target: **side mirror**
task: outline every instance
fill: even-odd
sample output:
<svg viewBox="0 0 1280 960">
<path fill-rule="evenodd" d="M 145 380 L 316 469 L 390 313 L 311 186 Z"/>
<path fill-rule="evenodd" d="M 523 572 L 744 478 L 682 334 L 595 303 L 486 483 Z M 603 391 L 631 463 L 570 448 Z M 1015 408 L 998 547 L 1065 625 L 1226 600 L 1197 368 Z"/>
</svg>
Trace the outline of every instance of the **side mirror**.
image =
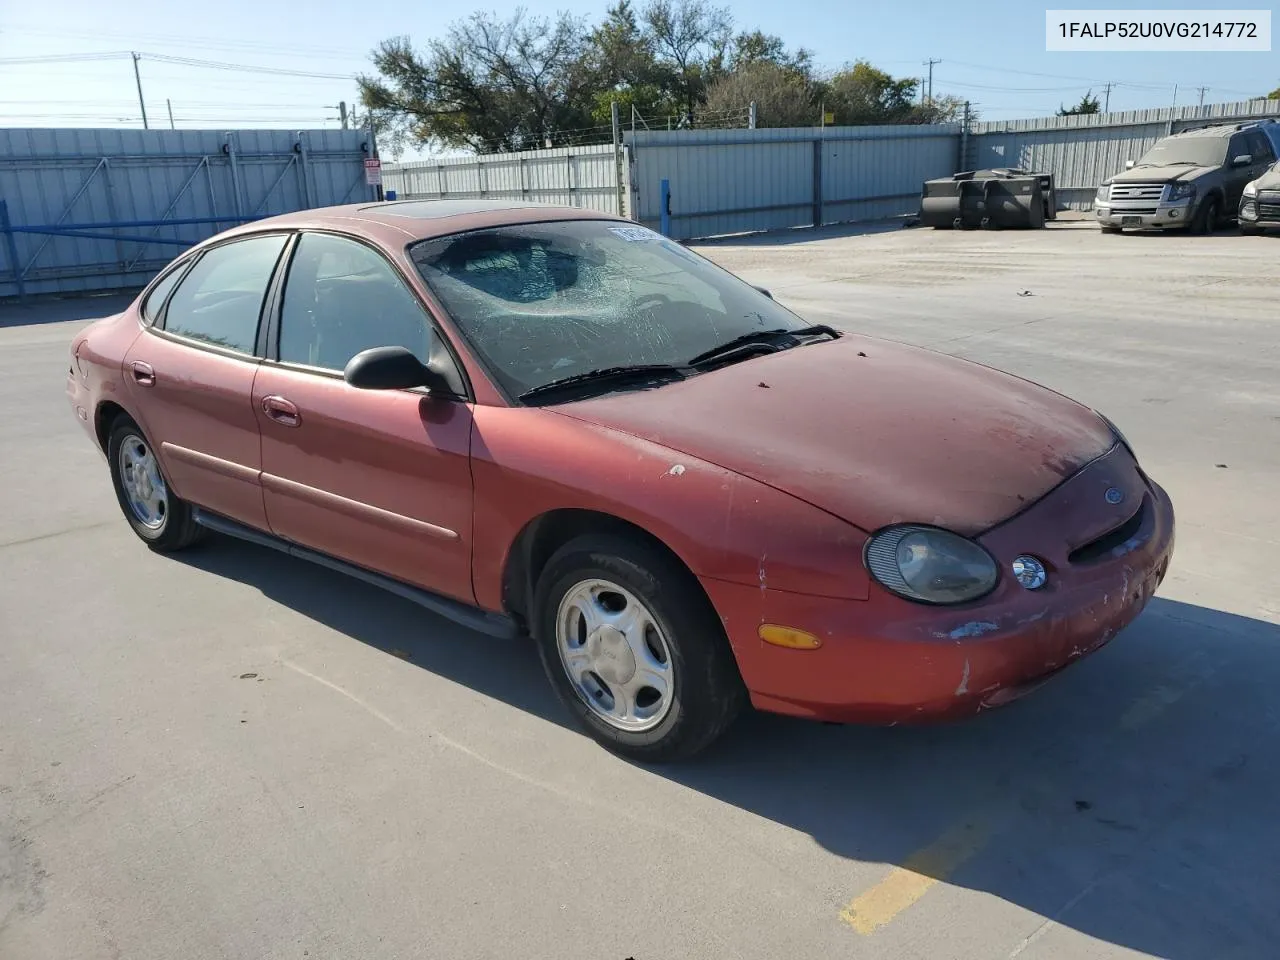
<svg viewBox="0 0 1280 960">
<path fill-rule="evenodd" d="M 772 300 L 773 298 L 771 292 L 767 289 L 763 287 L 753 285 L 756 290 L 760 293 Z"/>
<path fill-rule="evenodd" d="M 1231 165 L 1237 167 L 1251 165 L 1253 157 L 1249 154 L 1242 154 L 1234 157 Z"/>
<path fill-rule="evenodd" d="M 1132 169 L 1135 165 L 1135 161 L 1131 159 L 1125 161 L 1125 169 Z"/>
<path fill-rule="evenodd" d="M 408 389 L 416 387 L 425 387 L 430 391 L 452 392 L 445 377 L 439 372 L 424 364 L 409 350 L 400 346 L 385 346 L 365 350 L 353 356 L 344 369 L 344 380 L 352 386 L 360 389 L 381 390 Z"/>
</svg>

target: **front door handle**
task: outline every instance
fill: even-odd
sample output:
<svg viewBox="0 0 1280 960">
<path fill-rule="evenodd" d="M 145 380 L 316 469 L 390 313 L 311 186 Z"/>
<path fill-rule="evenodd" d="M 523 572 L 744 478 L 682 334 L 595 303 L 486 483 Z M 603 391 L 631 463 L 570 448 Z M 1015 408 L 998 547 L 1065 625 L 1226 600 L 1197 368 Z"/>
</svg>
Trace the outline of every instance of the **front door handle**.
<svg viewBox="0 0 1280 960">
<path fill-rule="evenodd" d="M 150 387 L 155 385 L 155 373 L 153 367 L 149 364 L 142 361 L 132 361 L 131 366 L 132 374 L 136 382 L 141 385 Z"/>
<path fill-rule="evenodd" d="M 264 397 L 261 402 L 262 408 L 267 417 L 284 426 L 295 427 L 300 426 L 301 418 L 298 409 L 293 403 L 280 396 L 273 395 Z"/>
</svg>

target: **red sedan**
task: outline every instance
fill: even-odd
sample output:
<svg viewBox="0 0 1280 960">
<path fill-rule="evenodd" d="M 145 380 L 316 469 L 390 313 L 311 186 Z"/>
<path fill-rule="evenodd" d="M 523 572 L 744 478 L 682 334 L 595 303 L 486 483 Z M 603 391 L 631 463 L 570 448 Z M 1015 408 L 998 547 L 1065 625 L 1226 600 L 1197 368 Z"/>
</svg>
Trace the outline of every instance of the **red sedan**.
<svg viewBox="0 0 1280 960">
<path fill-rule="evenodd" d="M 74 339 L 67 388 L 72 408 L 106 457 L 123 514 L 141 539 L 160 552 L 188 547 L 213 529 L 354 574 L 482 631 L 534 637 L 553 687 L 589 733 L 608 747 L 644 761 L 689 756 L 721 735 L 743 706 L 820 719 L 887 723 L 962 714 L 1009 701 L 1107 641 L 1139 613 L 1166 572 L 1175 523 L 1168 495 L 1141 470 L 1125 438 L 1102 416 L 1054 392 L 977 364 L 806 323 L 756 289 L 679 245 L 633 223 L 589 211 L 495 202 L 411 201 L 307 211 L 230 230 L 182 254 L 120 315 L 94 323 Z"/>
</svg>

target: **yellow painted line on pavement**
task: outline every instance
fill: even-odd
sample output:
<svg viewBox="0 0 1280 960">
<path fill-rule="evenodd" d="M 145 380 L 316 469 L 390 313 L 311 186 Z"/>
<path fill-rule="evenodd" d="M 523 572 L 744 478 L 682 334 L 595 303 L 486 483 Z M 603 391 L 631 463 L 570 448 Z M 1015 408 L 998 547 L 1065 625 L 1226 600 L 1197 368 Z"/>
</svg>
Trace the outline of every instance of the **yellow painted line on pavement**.
<svg viewBox="0 0 1280 960">
<path fill-rule="evenodd" d="M 928 892 L 938 881 L 944 881 L 961 865 L 982 848 L 990 834 L 989 826 L 980 823 L 963 822 L 945 832 L 931 844 L 915 852 L 900 866 L 895 868 L 879 883 L 854 899 L 841 910 L 840 918 L 860 934 L 869 935 L 889 923 Z"/>
</svg>

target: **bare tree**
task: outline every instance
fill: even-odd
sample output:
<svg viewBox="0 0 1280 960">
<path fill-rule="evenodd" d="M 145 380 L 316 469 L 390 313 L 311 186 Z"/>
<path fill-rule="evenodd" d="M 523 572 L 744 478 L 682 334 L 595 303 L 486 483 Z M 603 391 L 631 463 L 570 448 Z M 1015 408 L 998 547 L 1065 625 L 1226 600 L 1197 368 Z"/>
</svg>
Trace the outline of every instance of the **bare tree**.
<svg viewBox="0 0 1280 960">
<path fill-rule="evenodd" d="M 770 62 L 756 62 L 746 64 L 712 82 L 707 92 L 706 111 L 719 114 L 745 110 L 752 101 L 757 104 L 757 126 L 764 127 L 812 126 L 816 123 L 818 107 L 815 102 L 813 87 L 803 75 Z"/>
</svg>

